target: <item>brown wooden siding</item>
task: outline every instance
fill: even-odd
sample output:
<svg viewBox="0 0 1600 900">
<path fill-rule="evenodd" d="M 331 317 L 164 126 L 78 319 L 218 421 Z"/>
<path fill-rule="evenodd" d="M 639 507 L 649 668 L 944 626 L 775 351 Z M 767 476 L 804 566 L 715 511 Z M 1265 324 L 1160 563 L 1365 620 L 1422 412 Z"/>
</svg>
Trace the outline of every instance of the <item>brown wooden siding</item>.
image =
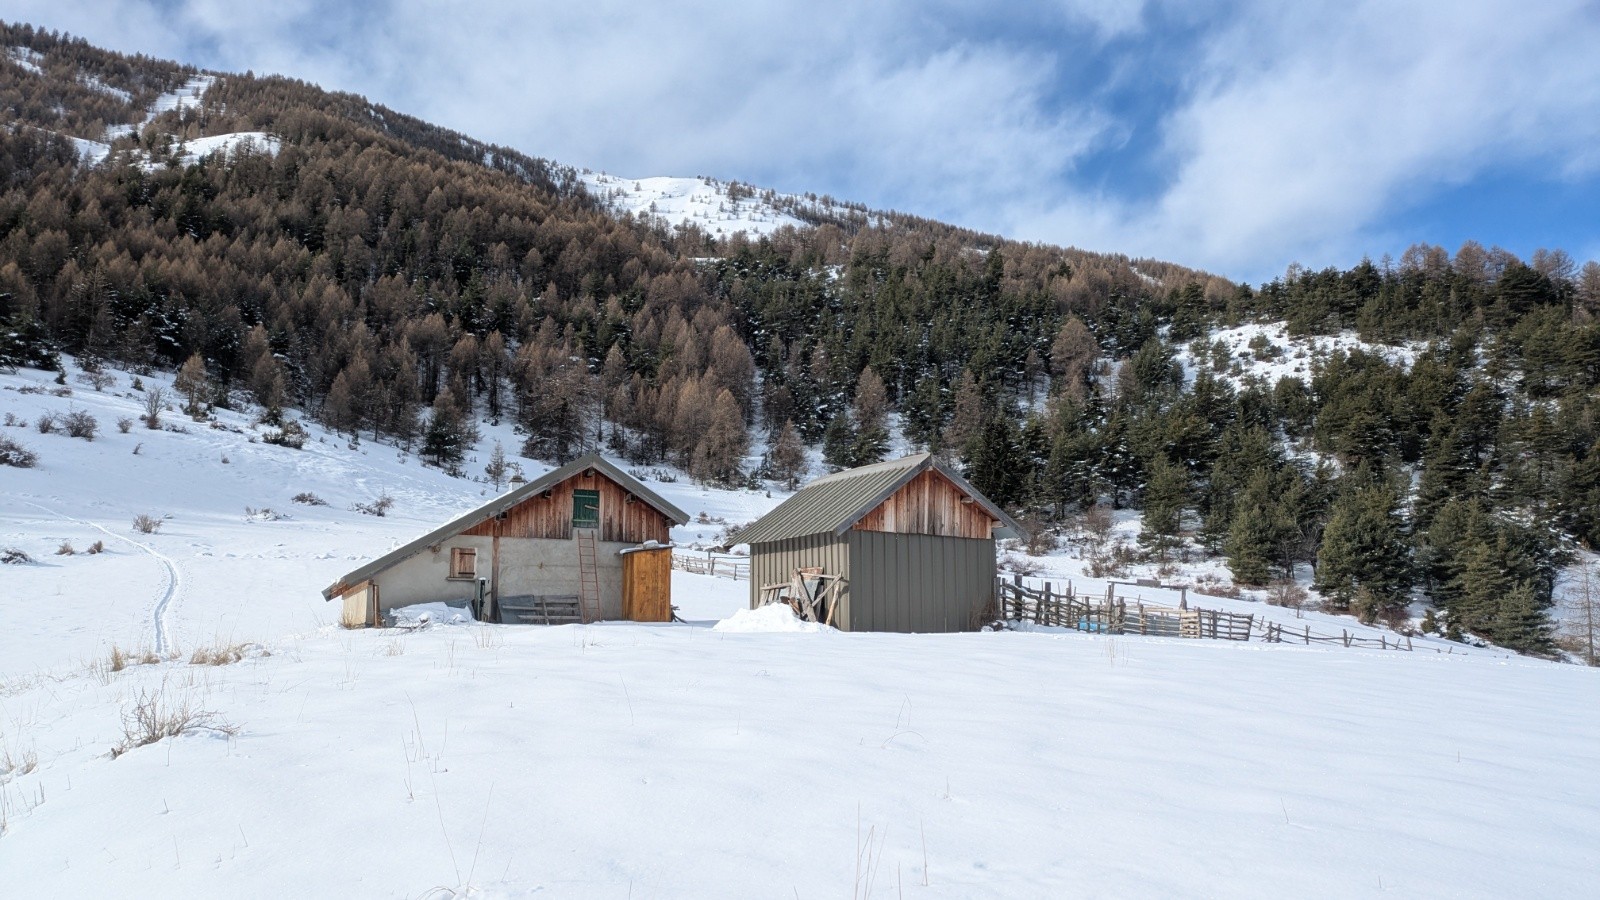
<svg viewBox="0 0 1600 900">
<path fill-rule="evenodd" d="M 552 487 L 547 495 L 537 494 L 510 508 L 500 523 L 500 536 L 509 538 L 562 539 L 571 538 L 572 494 L 575 489 L 598 490 L 600 497 L 600 540 L 606 542 L 641 543 L 651 540 L 666 543 L 670 538 L 671 521 L 640 498 L 628 502 L 630 495 L 625 488 L 596 470 L 578 474 Z M 488 518 L 461 533 L 468 535 L 494 537 L 496 521 Z"/>
<path fill-rule="evenodd" d="M 672 549 L 665 548 L 630 552 L 623 555 L 623 618 L 637 622 L 670 622 L 672 618 L 671 593 Z"/>
<path fill-rule="evenodd" d="M 854 526 L 855 530 L 990 540 L 997 521 L 975 503 L 962 503 L 966 495 L 939 472 L 931 469 L 918 475 L 866 515 Z"/>
</svg>

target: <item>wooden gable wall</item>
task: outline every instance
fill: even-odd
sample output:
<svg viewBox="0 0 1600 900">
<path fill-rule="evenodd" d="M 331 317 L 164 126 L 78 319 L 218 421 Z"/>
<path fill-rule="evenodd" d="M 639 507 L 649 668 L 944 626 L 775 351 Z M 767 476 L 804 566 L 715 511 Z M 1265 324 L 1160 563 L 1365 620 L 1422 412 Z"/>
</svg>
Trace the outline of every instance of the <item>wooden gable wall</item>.
<svg viewBox="0 0 1600 900">
<path fill-rule="evenodd" d="M 855 530 L 968 538 L 991 539 L 993 528 L 998 522 L 976 503 L 962 503 L 966 495 L 937 470 L 930 469 L 919 474 L 864 517 L 854 526 Z"/>
<path fill-rule="evenodd" d="M 641 543 L 650 540 L 669 542 L 670 520 L 641 498 L 633 497 L 626 488 L 594 468 L 566 479 L 551 488 L 547 495 L 535 494 L 507 510 L 504 519 L 498 521 L 500 537 L 570 540 L 574 490 L 597 490 L 600 498 L 599 541 Z M 495 536 L 496 519 L 488 519 L 462 532 L 467 535 Z"/>
</svg>

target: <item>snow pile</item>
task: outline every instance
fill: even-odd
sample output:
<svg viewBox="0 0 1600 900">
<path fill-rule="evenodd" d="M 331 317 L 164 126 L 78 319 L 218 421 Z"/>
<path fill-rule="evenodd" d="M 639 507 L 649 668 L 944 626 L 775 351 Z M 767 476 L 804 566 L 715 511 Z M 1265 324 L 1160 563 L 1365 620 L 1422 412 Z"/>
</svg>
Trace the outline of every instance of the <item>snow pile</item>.
<svg viewBox="0 0 1600 900">
<path fill-rule="evenodd" d="M 719 622 L 713 627 L 714 631 L 726 633 L 816 633 L 835 630 L 823 624 L 802 621 L 787 604 L 773 603 L 754 609 L 740 609 L 731 616 Z"/>
<path fill-rule="evenodd" d="M 475 621 L 470 610 L 443 602 L 429 602 L 394 608 L 386 617 L 386 626 L 410 630 L 419 630 L 435 625 L 467 625 Z"/>
</svg>

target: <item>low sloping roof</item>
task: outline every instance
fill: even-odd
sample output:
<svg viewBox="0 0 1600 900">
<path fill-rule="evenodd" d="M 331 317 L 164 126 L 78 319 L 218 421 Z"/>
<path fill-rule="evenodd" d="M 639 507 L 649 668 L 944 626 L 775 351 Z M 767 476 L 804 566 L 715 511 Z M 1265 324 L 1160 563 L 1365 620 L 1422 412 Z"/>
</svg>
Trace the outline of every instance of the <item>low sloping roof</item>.
<svg viewBox="0 0 1600 900">
<path fill-rule="evenodd" d="M 588 454 L 564 465 L 510 492 L 503 494 L 348 573 L 322 592 L 325 599 L 330 599 L 380 572 L 399 561 L 431 547 L 544 491 L 590 468 L 598 470 L 677 524 L 682 525 L 689 521 L 689 515 L 664 499 L 599 455 Z"/>
<path fill-rule="evenodd" d="M 1017 522 L 948 467 L 940 463 L 928 452 L 839 472 L 813 481 L 732 538 L 739 543 L 764 543 L 823 533 L 842 534 L 922 472 L 934 468 L 1002 525 L 995 534 L 1002 537 L 1021 537 L 1026 533 Z"/>
</svg>

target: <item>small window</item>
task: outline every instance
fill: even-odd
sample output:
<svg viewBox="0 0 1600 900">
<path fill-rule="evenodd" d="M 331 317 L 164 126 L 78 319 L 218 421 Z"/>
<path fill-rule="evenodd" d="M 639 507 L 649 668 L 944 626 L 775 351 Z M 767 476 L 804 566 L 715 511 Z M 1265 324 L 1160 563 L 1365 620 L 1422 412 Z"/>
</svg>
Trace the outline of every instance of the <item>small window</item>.
<svg viewBox="0 0 1600 900">
<path fill-rule="evenodd" d="M 450 573 L 448 577 L 452 579 L 472 579 L 476 577 L 476 549 L 452 548 L 450 559 Z"/>
<path fill-rule="evenodd" d="M 573 493 L 573 503 L 572 526 L 576 528 L 594 528 L 599 526 L 599 492 L 595 490 L 575 489 Z"/>
</svg>

